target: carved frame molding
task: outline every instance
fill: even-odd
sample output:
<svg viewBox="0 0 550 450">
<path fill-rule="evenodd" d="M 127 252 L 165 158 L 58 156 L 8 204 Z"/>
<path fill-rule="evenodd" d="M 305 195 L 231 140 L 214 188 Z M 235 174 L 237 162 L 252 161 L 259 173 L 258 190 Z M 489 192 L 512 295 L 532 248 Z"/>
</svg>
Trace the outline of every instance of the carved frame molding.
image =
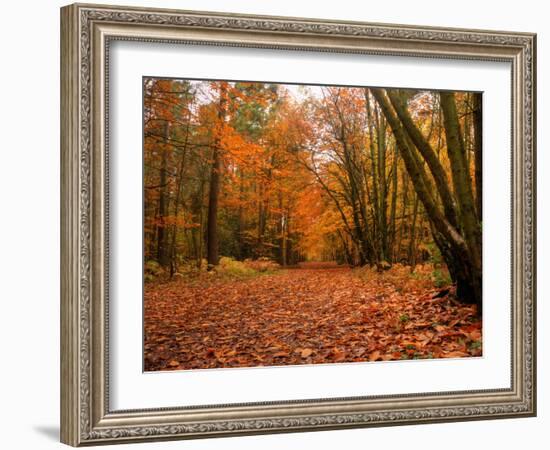
<svg viewBox="0 0 550 450">
<path fill-rule="evenodd" d="M 535 197 L 535 71 L 536 38 L 534 34 L 439 28 L 273 17 L 74 4 L 61 9 L 62 98 L 61 102 L 62 228 L 61 433 L 62 441 L 73 446 L 133 441 L 317 430 L 334 428 L 530 416 L 536 412 L 535 321 Z M 512 385 L 510 389 L 315 400 L 132 411 L 110 411 L 108 393 L 108 269 L 107 264 L 108 186 L 108 117 L 107 102 L 109 43 L 113 40 L 129 40 L 302 50 L 478 60 L 510 61 L 512 68 L 512 150 L 513 166 L 512 245 Z"/>
</svg>

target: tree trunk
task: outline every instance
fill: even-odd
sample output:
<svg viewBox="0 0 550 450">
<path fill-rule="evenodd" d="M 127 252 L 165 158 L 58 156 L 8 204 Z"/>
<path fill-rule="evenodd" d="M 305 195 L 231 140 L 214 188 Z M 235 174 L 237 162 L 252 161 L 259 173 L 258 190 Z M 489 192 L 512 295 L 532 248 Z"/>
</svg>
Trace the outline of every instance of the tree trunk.
<svg viewBox="0 0 550 450">
<path fill-rule="evenodd" d="M 415 248 L 416 230 L 416 226 L 418 213 L 418 209 L 419 203 L 418 196 L 415 196 L 413 211 L 413 216 L 410 234 L 408 253 L 408 261 L 413 271 L 415 266 L 414 253 Z"/>
<path fill-rule="evenodd" d="M 398 168 L 398 163 L 397 165 L 398 157 L 397 148 L 395 148 L 394 157 L 392 164 L 392 193 L 390 210 L 389 233 L 390 233 L 389 240 L 389 247 L 390 261 L 391 263 L 395 262 L 395 252 L 396 230 L 396 216 L 397 194 Z"/>
<path fill-rule="evenodd" d="M 382 184 L 379 179 L 383 176 L 380 170 L 380 133 L 378 132 L 377 140 L 378 144 L 378 152 L 376 152 L 374 126 L 375 122 L 370 102 L 369 89 L 365 89 L 365 100 L 367 115 L 370 157 L 371 162 L 372 180 L 373 207 L 374 211 L 373 230 L 373 236 L 372 236 L 375 252 L 374 259 L 378 262 L 383 258 L 382 241 L 379 236 L 380 230 L 381 207 L 380 194 L 379 190 Z"/>
<path fill-rule="evenodd" d="M 223 81 L 220 87 L 220 96 L 218 114 L 218 128 L 215 132 L 211 169 L 208 210 L 207 229 L 207 253 L 208 269 L 210 270 L 219 263 L 218 223 L 217 218 L 221 177 L 221 163 L 220 146 L 225 118 L 226 94 L 226 87 Z"/>
<path fill-rule="evenodd" d="M 481 313 L 481 275 L 480 228 L 476 223 L 471 192 L 471 186 L 468 182 L 469 173 L 466 171 L 463 144 L 460 132 L 454 94 L 446 92 L 440 94 L 441 104 L 443 112 L 448 154 L 451 164 L 454 189 L 458 199 L 461 227 L 456 227 L 453 223 L 453 218 L 446 215 L 452 212 L 444 208 L 444 215 L 433 197 L 433 186 L 418 156 L 408 129 L 403 127 L 399 117 L 392 108 L 383 89 L 371 89 L 391 127 L 406 167 L 416 192 L 432 225 L 434 237 L 450 270 L 454 274 L 457 285 L 457 296 L 464 302 L 478 304 L 478 313 Z M 449 190 L 448 186 L 443 190 Z"/>
<path fill-rule="evenodd" d="M 207 258 L 209 269 L 219 264 L 219 252 L 217 215 L 219 198 L 220 182 L 220 174 L 221 164 L 220 159 L 219 150 L 216 145 L 213 151 L 209 193 L 208 215 L 207 226 Z"/>
<path fill-rule="evenodd" d="M 176 195 L 174 207 L 174 223 L 172 227 L 172 232 L 170 250 L 170 277 L 172 277 L 177 269 L 176 247 L 177 235 L 177 222 L 183 186 L 183 178 L 185 167 L 187 152 L 187 146 L 189 137 L 190 125 L 190 117 L 188 117 L 185 139 L 179 166 L 178 171 L 178 178 L 176 190 Z"/>
<path fill-rule="evenodd" d="M 283 267 L 287 265 L 287 242 L 286 231 L 287 225 L 286 221 L 287 219 L 286 215 L 283 215 L 281 219 L 282 221 L 282 227 L 281 234 L 282 232 L 281 241 L 281 264 Z"/>
<path fill-rule="evenodd" d="M 239 197 L 238 220 L 237 232 L 238 252 L 238 259 L 241 261 L 245 259 L 244 254 L 244 224 L 243 226 L 244 218 L 243 204 L 244 202 L 244 174 L 242 168 L 239 171 Z"/>
<path fill-rule="evenodd" d="M 479 221 L 482 222 L 482 94 L 480 93 L 473 94 L 474 110 L 474 153 L 476 200 L 476 208 Z"/>
<path fill-rule="evenodd" d="M 401 260 L 401 251 L 403 239 L 404 231 L 404 221 L 407 212 L 408 196 L 409 191 L 408 187 L 409 183 L 407 171 L 405 169 L 402 176 L 402 205 L 400 219 L 399 235 L 397 239 L 396 252 L 396 258 Z"/>
<path fill-rule="evenodd" d="M 436 154 L 429 143 L 418 128 L 414 123 L 408 111 L 402 95 L 396 90 L 388 90 L 388 96 L 409 138 L 416 147 L 428 165 L 434 179 L 438 192 L 443 204 L 446 216 L 451 224 L 456 227 L 457 225 L 455 207 L 447 176 L 443 167 Z"/>
<path fill-rule="evenodd" d="M 158 211 L 159 223 L 157 226 L 157 260 L 161 266 L 167 266 L 169 262 L 167 240 L 167 236 L 165 224 L 165 219 L 168 212 L 168 206 L 167 177 L 168 154 L 166 149 L 167 145 L 163 145 L 162 150 L 161 168 L 160 170 L 159 207 Z M 169 122 L 164 122 L 164 136 L 165 144 L 168 142 L 169 136 Z"/>
<path fill-rule="evenodd" d="M 203 241 L 204 241 L 202 237 L 204 232 L 204 208 L 203 204 L 204 200 L 204 182 L 201 182 L 200 194 L 199 225 L 198 249 L 196 257 L 197 257 L 197 267 L 200 271 L 202 268 L 203 250 Z"/>
<path fill-rule="evenodd" d="M 481 310 L 482 283 L 481 238 L 481 225 L 478 220 L 473 197 L 470 173 L 466 161 L 454 94 L 447 92 L 441 92 L 440 96 L 447 143 L 447 152 L 451 164 L 454 189 L 460 205 L 459 209 L 460 219 L 469 255 L 470 263 L 466 270 L 469 274 L 469 280 L 465 280 L 469 285 L 460 287 L 461 292 L 470 295 Z"/>
<path fill-rule="evenodd" d="M 376 108 L 376 122 L 378 130 L 378 178 L 380 186 L 379 189 L 379 197 L 380 201 L 378 215 L 378 226 L 379 234 L 378 239 L 380 242 L 380 258 L 383 262 L 388 260 L 388 239 L 387 216 L 387 195 L 386 162 L 386 125 L 383 117 L 380 117 L 379 108 Z"/>
</svg>

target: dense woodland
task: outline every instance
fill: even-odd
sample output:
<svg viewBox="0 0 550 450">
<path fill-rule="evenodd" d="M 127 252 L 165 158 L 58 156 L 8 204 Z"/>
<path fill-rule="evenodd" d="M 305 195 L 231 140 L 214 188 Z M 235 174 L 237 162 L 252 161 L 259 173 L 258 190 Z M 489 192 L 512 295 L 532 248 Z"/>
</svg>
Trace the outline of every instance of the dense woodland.
<svg viewBox="0 0 550 450">
<path fill-rule="evenodd" d="M 185 267 L 193 266 L 200 270 L 215 270 L 223 256 L 237 261 L 269 259 L 287 267 L 305 261 L 335 261 L 352 266 L 371 266 L 383 271 L 397 263 L 410 267 L 411 274 L 417 265 L 428 261 L 447 270 L 456 288 L 456 296 L 461 302 L 477 304 L 481 312 L 481 184 L 481 95 L 476 93 L 423 91 L 373 88 L 301 86 L 245 82 L 175 80 L 146 78 L 144 82 L 144 248 L 146 264 L 153 262 L 163 268 L 168 278 L 177 274 Z"/>
</svg>

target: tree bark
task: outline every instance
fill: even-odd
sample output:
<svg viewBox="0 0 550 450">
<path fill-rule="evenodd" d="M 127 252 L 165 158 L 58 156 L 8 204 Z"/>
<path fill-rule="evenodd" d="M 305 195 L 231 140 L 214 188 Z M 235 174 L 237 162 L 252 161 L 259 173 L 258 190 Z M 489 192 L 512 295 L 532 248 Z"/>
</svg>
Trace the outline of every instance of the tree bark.
<svg viewBox="0 0 550 450">
<path fill-rule="evenodd" d="M 474 118 L 473 122 L 474 128 L 474 153 L 476 200 L 476 208 L 479 221 L 482 222 L 482 145 L 482 93 L 473 93 L 473 109 Z"/>
<path fill-rule="evenodd" d="M 387 89 L 388 96 L 407 134 L 422 156 L 428 165 L 433 177 L 445 210 L 445 214 L 453 226 L 457 226 L 456 213 L 453 197 L 450 189 L 447 176 L 443 167 L 436 154 L 429 143 L 424 137 L 422 133 L 414 123 L 399 92 L 396 90 Z"/>
<path fill-rule="evenodd" d="M 413 270 L 416 262 L 414 258 L 415 245 L 416 233 L 416 226 L 418 214 L 418 210 L 419 202 L 418 196 L 416 196 L 414 202 L 412 223 L 410 233 L 409 245 L 408 252 L 408 260 L 410 265 Z"/>
<path fill-rule="evenodd" d="M 373 94 L 380 105 L 391 127 L 399 147 L 399 149 L 416 192 L 439 232 L 445 236 L 448 240 L 461 249 L 466 250 L 466 248 L 464 240 L 458 231 L 440 211 L 432 195 L 433 187 L 420 162 L 412 143 L 402 128 L 398 118 L 392 110 L 389 102 L 386 97 L 383 89 L 372 89 Z"/>
<path fill-rule="evenodd" d="M 176 190 L 176 195 L 174 207 L 174 223 L 172 227 L 172 232 L 170 250 L 170 277 L 172 277 L 177 269 L 176 252 L 177 230 L 177 222 L 183 186 L 183 177 L 185 168 L 187 152 L 187 145 L 189 137 L 191 119 L 188 116 L 188 122 L 187 122 L 185 139 L 179 166 L 178 171 L 178 178 Z"/>
<path fill-rule="evenodd" d="M 389 240 L 389 244 L 390 262 L 395 262 L 395 253 L 396 231 L 396 216 L 397 194 L 398 170 L 398 155 L 397 148 L 395 148 L 394 153 L 392 165 L 392 193 L 390 210 L 389 233 L 390 233 Z"/>
<path fill-rule="evenodd" d="M 239 197 L 238 220 L 237 231 L 238 253 L 238 259 L 242 261 L 245 259 L 244 254 L 244 213 L 243 209 L 244 197 L 244 174 L 242 168 L 239 171 Z"/>
<path fill-rule="evenodd" d="M 460 219 L 471 263 L 469 269 L 471 279 L 464 285 L 456 288 L 464 293 L 460 296 L 472 296 L 475 303 L 481 308 L 482 285 L 481 236 L 481 226 L 478 220 L 473 195 L 470 173 L 466 161 L 454 94 L 449 92 L 441 92 L 440 97 L 444 120 L 444 125 L 446 136 L 448 157 L 451 163 L 453 184 L 459 203 L 459 209 Z"/>
<path fill-rule="evenodd" d="M 165 223 L 165 219 L 168 212 L 167 172 L 168 157 L 166 145 L 162 145 L 162 153 L 160 174 L 159 205 L 158 213 L 159 223 L 157 226 L 157 260 L 161 266 L 167 266 L 169 262 L 168 248 L 167 243 L 167 236 Z M 164 122 L 164 143 L 167 144 L 169 137 L 169 122 Z"/>
<path fill-rule="evenodd" d="M 217 218 L 221 177 L 221 157 L 220 153 L 221 135 L 222 134 L 225 120 L 226 98 L 226 87 L 223 81 L 220 87 L 220 98 L 218 108 L 218 127 L 215 133 L 213 149 L 211 170 L 208 208 L 207 231 L 207 253 L 208 269 L 210 270 L 219 263 L 218 223 Z"/>
<path fill-rule="evenodd" d="M 378 226 L 379 234 L 378 238 L 380 242 L 380 258 L 383 262 L 388 260 L 388 239 L 387 216 L 387 194 L 388 196 L 386 173 L 386 124 L 382 116 L 380 117 L 379 109 L 376 107 L 376 123 L 378 131 L 378 169 L 379 191 L 379 197 L 380 201 L 378 215 Z"/>
<path fill-rule="evenodd" d="M 473 201 L 471 194 L 471 186 L 468 182 L 463 151 L 454 94 L 450 93 L 441 93 L 440 97 L 443 111 L 448 153 L 452 168 L 453 185 L 458 198 L 461 227 L 457 228 L 452 222 L 439 208 L 432 194 L 433 188 L 416 152 L 412 139 L 408 136 L 401 121 L 394 111 L 383 89 L 371 89 L 391 127 L 406 167 L 416 192 L 432 225 L 432 233 L 437 244 L 457 285 L 457 296 L 464 302 L 478 304 L 478 313 L 481 313 L 481 263 L 479 241 L 479 235 L 475 232 L 481 230 L 472 219 Z"/>
<path fill-rule="evenodd" d="M 403 223 L 406 216 L 408 200 L 409 189 L 408 188 L 409 183 L 407 170 L 404 170 L 402 176 L 402 199 L 401 197 L 402 204 L 400 218 L 399 235 L 397 239 L 396 248 L 396 256 L 401 262 L 401 251 L 403 239 L 404 231 L 404 225 Z"/>
</svg>

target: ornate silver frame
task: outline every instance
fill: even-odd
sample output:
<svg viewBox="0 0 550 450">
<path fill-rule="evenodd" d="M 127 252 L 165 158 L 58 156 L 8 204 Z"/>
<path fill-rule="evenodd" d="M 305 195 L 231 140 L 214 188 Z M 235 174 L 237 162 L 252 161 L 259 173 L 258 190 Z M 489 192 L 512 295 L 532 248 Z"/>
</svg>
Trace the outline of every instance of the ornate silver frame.
<svg viewBox="0 0 550 450">
<path fill-rule="evenodd" d="M 359 427 L 529 416 L 536 415 L 535 263 L 536 227 L 535 196 L 535 132 L 536 38 L 535 34 L 458 29 L 451 29 L 320 20 L 75 4 L 61 9 L 61 265 L 61 441 L 74 446 L 166 439 L 191 438 Z M 444 58 L 508 61 L 512 67 L 512 199 L 512 384 L 509 389 L 459 392 L 411 394 L 379 397 L 261 403 L 224 406 L 125 411 L 110 411 L 108 394 L 108 301 L 106 294 L 108 275 L 105 262 L 108 250 L 106 238 L 107 129 L 106 88 L 109 43 L 114 39 L 166 42 L 195 42 L 217 45 Z"/>
</svg>

